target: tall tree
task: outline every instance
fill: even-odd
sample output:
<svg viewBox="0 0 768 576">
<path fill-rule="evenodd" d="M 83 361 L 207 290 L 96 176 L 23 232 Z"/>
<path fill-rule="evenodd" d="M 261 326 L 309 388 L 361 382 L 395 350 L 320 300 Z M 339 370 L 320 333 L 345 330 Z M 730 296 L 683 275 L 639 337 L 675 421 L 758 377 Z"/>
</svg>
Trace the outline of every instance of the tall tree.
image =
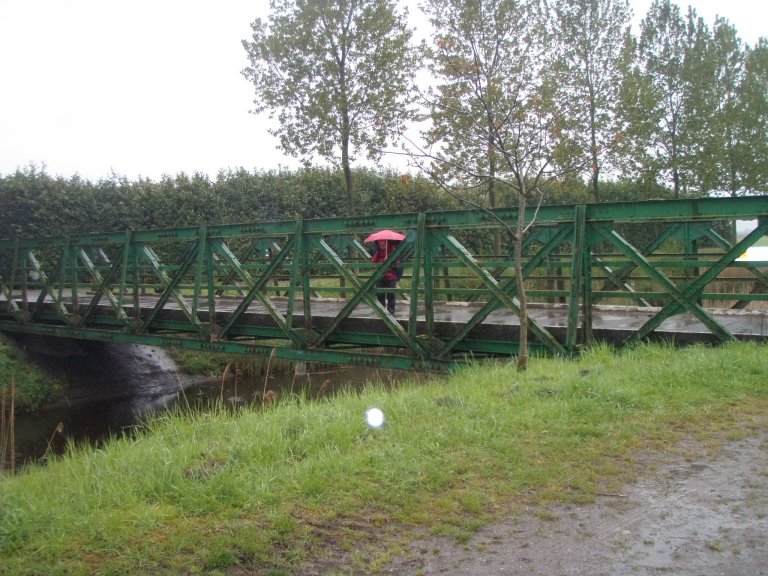
<svg viewBox="0 0 768 576">
<path fill-rule="evenodd" d="M 680 13 L 679 7 L 668 0 L 655 0 L 641 26 L 640 54 L 646 73 L 651 81 L 656 102 L 653 110 L 647 111 L 659 118 L 654 140 L 647 143 L 655 162 L 657 172 L 669 171 L 676 199 L 680 192 L 680 145 L 679 140 L 681 119 L 683 112 L 684 87 L 682 70 L 686 44 L 685 23 Z"/>
<path fill-rule="evenodd" d="M 623 67 L 624 36 L 630 25 L 631 13 L 627 0 L 555 0 L 554 5 L 554 37 L 559 43 L 559 55 L 557 63 L 551 70 L 559 98 L 567 99 L 570 112 L 569 122 L 576 138 L 588 152 L 591 160 L 589 168 L 592 195 L 596 201 L 600 201 L 599 182 L 601 171 L 606 164 L 611 162 L 620 131 L 617 109 L 622 80 L 625 74 Z"/>
<path fill-rule="evenodd" d="M 686 42 L 682 73 L 684 99 L 679 128 L 679 165 L 681 173 L 681 190 L 688 195 L 703 196 L 718 188 L 717 179 L 717 158 L 719 147 L 718 127 L 722 124 L 721 96 L 717 84 L 717 70 L 716 59 L 713 53 L 715 49 L 711 32 L 704 22 L 693 10 L 689 9 L 686 25 Z"/>
<path fill-rule="evenodd" d="M 738 169 L 742 174 L 740 181 L 742 193 L 768 192 L 768 39 L 762 37 L 755 47 L 747 49 L 744 78 L 740 92 L 740 115 L 736 127 L 737 135 L 734 155 Z"/>
<path fill-rule="evenodd" d="M 288 154 L 308 160 L 315 154 L 341 166 L 344 174 L 349 215 L 356 214 L 351 166 L 356 154 L 363 152 L 373 160 L 379 159 L 386 142 L 402 133 L 404 123 L 414 116 L 412 81 L 416 65 L 416 51 L 410 44 L 412 33 L 405 24 L 404 15 L 398 14 L 393 0 L 270 0 L 271 13 L 266 20 L 258 18 L 252 23 L 252 41 L 243 41 L 251 65 L 242 72 L 255 86 L 255 114 L 267 111 L 280 122 L 272 133 L 279 137 L 281 148 Z"/>
<path fill-rule="evenodd" d="M 676 199 L 682 192 L 701 194 L 706 193 L 712 170 L 705 163 L 710 152 L 702 146 L 712 138 L 715 106 L 713 99 L 714 77 L 710 60 L 710 33 L 702 20 L 690 6 L 687 18 L 683 18 L 677 5 L 668 0 L 654 0 L 646 17 L 642 22 L 639 49 L 639 56 L 651 87 L 654 103 L 645 113 L 656 119 L 656 128 L 647 144 L 648 154 L 654 160 L 651 168 L 661 179 L 671 182 Z"/>
<path fill-rule="evenodd" d="M 650 75 L 646 73 L 639 57 L 638 39 L 628 30 L 624 36 L 621 56 L 622 62 L 621 66 L 624 71 L 618 95 L 616 114 L 618 129 L 616 140 L 614 144 L 617 155 L 616 159 L 624 179 L 649 184 L 656 182 L 655 160 L 648 143 L 655 138 L 661 116 Z"/>
<path fill-rule="evenodd" d="M 520 345 L 517 368 L 525 370 L 528 360 L 528 315 L 526 294 L 522 274 L 522 248 L 526 227 L 526 202 L 548 182 L 575 168 L 572 142 L 568 142 L 564 122 L 565 113 L 558 106 L 542 79 L 542 69 L 547 65 L 548 45 L 545 5 L 539 0 L 427 0 L 425 7 L 436 33 L 432 67 L 439 84 L 430 103 L 433 128 L 425 135 L 434 152 L 421 154 L 431 163 L 426 168 L 448 190 L 458 187 L 479 187 L 498 180 L 516 192 L 518 200 L 518 221 L 509 231 L 513 238 L 517 296 L 520 308 Z"/>
<path fill-rule="evenodd" d="M 512 2 L 479 0 L 442 2 L 438 0 L 430 0 L 423 6 L 437 32 L 435 45 L 431 53 L 431 71 L 440 83 L 435 98 L 429 101 L 433 126 L 425 135 L 428 145 L 441 144 L 443 158 L 451 160 L 462 172 L 471 168 L 475 173 L 487 175 L 476 184 L 487 192 L 486 207 L 493 208 L 498 205 L 496 173 L 499 160 L 495 148 L 490 143 L 495 117 L 503 107 L 502 78 L 507 74 L 521 74 L 520 63 L 505 58 L 518 42 L 522 50 L 526 42 L 515 37 L 530 28 L 529 22 L 513 21 L 523 11 Z M 485 133 L 485 138 L 467 137 L 475 132 Z"/>
<path fill-rule="evenodd" d="M 740 188 L 738 172 L 736 165 L 737 145 L 736 140 L 738 136 L 736 126 L 741 115 L 739 93 L 744 80 L 744 63 L 745 53 L 734 28 L 721 18 L 717 18 L 709 46 L 708 62 L 711 64 L 714 90 L 709 95 L 709 99 L 715 109 L 709 141 L 713 144 L 710 164 L 713 172 L 713 189 L 726 190 L 732 194 Z"/>
<path fill-rule="evenodd" d="M 719 147 L 713 157 L 717 178 L 717 189 L 734 195 L 768 190 L 766 165 L 768 161 L 767 147 L 768 79 L 765 58 L 766 42 L 763 38 L 753 50 L 745 46 L 740 39 L 735 28 L 724 19 L 718 18 L 715 23 L 712 40 L 711 60 L 714 66 L 716 92 L 714 99 L 718 107 L 716 141 Z"/>
</svg>

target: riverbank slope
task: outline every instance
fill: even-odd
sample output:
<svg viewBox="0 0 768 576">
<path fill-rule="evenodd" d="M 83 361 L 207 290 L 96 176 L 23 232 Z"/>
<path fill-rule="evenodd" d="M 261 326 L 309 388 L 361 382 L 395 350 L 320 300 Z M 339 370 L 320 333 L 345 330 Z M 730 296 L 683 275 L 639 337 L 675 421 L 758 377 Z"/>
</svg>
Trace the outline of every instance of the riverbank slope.
<svg viewBox="0 0 768 576">
<path fill-rule="evenodd" d="M 768 366 L 765 346 L 743 343 L 713 348 L 698 346 L 679 350 L 650 344 L 616 354 L 608 348 L 595 348 L 576 360 L 538 359 L 522 374 L 509 364 L 476 365 L 439 381 L 401 386 L 391 391 L 378 386 L 317 401 L 289 396 L 270 406 L 162 417 L 147 424 L 139 435 L 115 439 L 99 449 L 80 448 L 42 468 L 31 468 L 0 483 L 0 573 L 178 574 L 185 573 L 257 575 L 370 574 L 381 572 L 395 559 L 411 553 L 410 542 L 419 535 L 443 536 L 464 544 L 483 528 L 517 510 L 542 509 L 554 503 L 576 505 L 594 502 L 602 493 L 616 491 L 640 473 L 639 455 L 669 448 L 688 435 L 738 429 L 746 416 L 768 412 Z M 374 406 L 384 411 L 384 425 L 375 429 L 365 422 L 365 411 Z"/>
</svg>

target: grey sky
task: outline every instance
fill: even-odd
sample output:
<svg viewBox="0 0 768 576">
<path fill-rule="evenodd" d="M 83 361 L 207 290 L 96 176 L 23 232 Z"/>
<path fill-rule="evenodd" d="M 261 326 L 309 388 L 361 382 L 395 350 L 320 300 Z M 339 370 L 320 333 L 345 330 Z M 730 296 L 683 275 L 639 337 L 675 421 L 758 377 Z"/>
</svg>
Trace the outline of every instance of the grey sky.
<svg viewBox="0 0 768 576">
<path fill-rule="evenodd" d="M 164 174 L 204 172 L 214 177 L 219 170 L 242 167 L 249 170 L 297 166 L 296 162 L 276 150 L 276 140 L 267 133 L 268 120 L 249 113 L 253 96 L 250 86 L 240 73 L 247 63 L 241 40 L 250 37 L 250 22 L 268 12 L 268 0 L 0 0 L 0 174 L 7 174 L 32 163 L 46 166 L 47 173 L 69 177 L 76 173 L 93 181 L 113 174 L 135 179 L 141 176 L 157 180 Z M 747 43 L 755 43 L 760 35 L 767 35 L 768 3 L 763 0 L 691 0 L 692 4 L 711 26 L 717 13 L 729 19 Z M 644 15 L 652 0 L 631 0 L 636 15 Z M 398 167 L 397 160 L 384 161 Z"/>
</svg>

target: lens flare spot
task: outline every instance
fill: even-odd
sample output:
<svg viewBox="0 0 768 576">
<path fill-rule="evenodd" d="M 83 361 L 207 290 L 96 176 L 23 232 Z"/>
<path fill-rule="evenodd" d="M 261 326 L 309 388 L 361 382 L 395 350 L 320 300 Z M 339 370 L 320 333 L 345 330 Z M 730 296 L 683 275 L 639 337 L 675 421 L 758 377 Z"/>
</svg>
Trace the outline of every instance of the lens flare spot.
<svg viewBox="0 0 768 576">
<path fill-rule="evenodd" d="M 367 424 L 372 428 L 381 428 L 384 424 L 385 419 L 384 414 L 382 410 L 378 408 L 371 408 L 366 411 L 365 416 Z"/>
</svg>

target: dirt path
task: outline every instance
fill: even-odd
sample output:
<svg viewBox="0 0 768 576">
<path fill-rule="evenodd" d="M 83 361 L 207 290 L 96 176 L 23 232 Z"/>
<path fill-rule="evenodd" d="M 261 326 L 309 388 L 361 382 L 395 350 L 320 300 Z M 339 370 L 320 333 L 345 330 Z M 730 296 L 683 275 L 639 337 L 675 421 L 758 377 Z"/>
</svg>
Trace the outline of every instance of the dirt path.
<svg viewBox="0 0 768 576">
<path fill-rule="evenodd" d="M 532 575 L 647 576 L 654 575 L 695 576 L 768 576 L 768 423 L 764 418 L 760 425 L 738 440 L 724 440 L 713 455 L 707 451 L 707 445 L 691 440 L 683 442 L 667 455 L 648 457 L 646 465 L 647 474 L 615 495 L 600 496 L 594 503 L 586 505 L 561 505 L 532 510 L 481 530 L 465 545 L 458 545 L 452 540 L 437 538 L 414 542 L 409 556 L 390 565 L 383 573 L 402 576 L 453 575 L 473 576 Z"/>
</svg>

